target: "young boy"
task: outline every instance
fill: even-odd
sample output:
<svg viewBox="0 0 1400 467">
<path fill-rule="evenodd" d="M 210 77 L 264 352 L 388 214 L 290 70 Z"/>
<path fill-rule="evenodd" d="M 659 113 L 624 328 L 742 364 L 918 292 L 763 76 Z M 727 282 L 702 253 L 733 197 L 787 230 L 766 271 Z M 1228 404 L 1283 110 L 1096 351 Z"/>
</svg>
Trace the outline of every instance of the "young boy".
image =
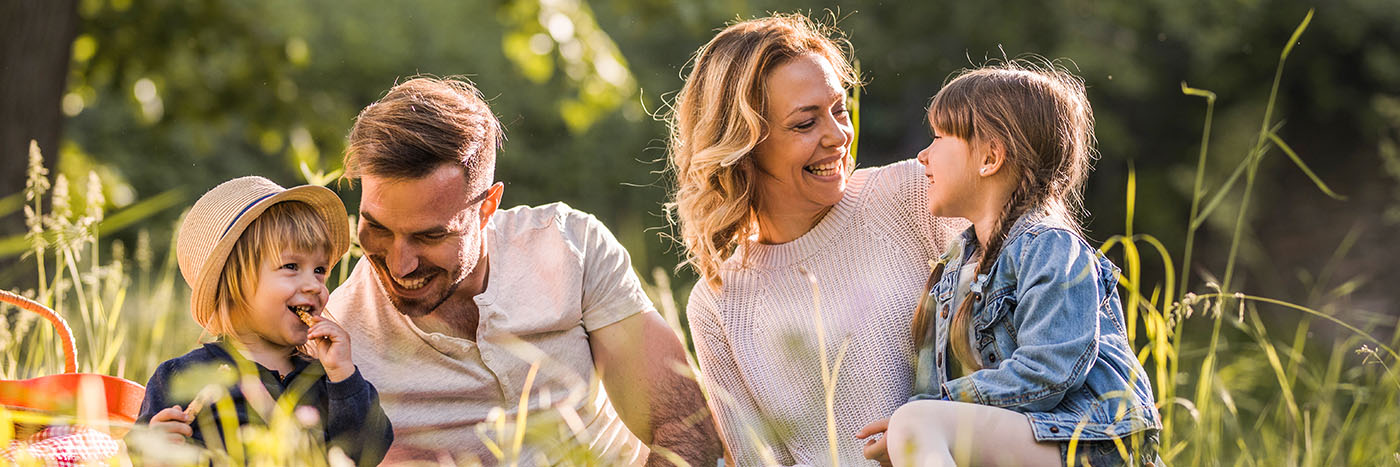
<svg viewBox="0 0 1400 467">
<path fill-rule="evenodd" d="M 220 184 L 199 199 L 183 221 L 176 243 L 180 271 L 191 287 L 191 311 L 195 321 L 218 340 L 159 365 L 149 382 L 137 422 L 213 446 L 226 445 L 215 403 L 225 392 L 206 390 L 192 396 L 183 380 L 194 379 L 199 387 L 213 382 L 212 374 L 238 375 L 240 368 L 255 370 L 262 384 L 239 384 L 234 377 L 218 382 L 232 400 L 240 426 L 259 420 L 284 392 L 299 393 L 295 404 L 316 409 L 328 446 L 337 446 L 360 465 L 377 465 L 393 440 L 391 426 L 380 406 L 376 389 L 360 375 L 351 359 L 349 334 L 321 314 L 329 294 L 324 282 L 328 272 L 349 247 L 348 223 L 343 204 L 330 189 L 310 185 L 285 189 L 262 177 L 243 177 Z"/>
</svg>

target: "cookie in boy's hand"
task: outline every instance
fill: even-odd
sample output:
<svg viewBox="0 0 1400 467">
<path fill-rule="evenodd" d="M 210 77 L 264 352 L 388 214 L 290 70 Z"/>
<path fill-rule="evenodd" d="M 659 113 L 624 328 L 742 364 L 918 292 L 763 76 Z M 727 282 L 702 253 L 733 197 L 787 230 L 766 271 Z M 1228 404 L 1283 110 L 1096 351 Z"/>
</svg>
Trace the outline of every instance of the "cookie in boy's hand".
<svg viewBox="0 0 1400 467">
<path fill-rule="evenodd" d="M 309 327 L 311 327 L 314 323 L 310 314 L 302 307 L 297 307 L 293 310 L 301 321 Z"/>
<path fill-rule="evenodd" d="M 196 396 L 187 406 L 184 411 L 184 415 L 191 420 L 206 406 L 215 401 L 218 393 L 215 386 L 210 385 L 205 387 L 199 391 Z"/>
</svg>

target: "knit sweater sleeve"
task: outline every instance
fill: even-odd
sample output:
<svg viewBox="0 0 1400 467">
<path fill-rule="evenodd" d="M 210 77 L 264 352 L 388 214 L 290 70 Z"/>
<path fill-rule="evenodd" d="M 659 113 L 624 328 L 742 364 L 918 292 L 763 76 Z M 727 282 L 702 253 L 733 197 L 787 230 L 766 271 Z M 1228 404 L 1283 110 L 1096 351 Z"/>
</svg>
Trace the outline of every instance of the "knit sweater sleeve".
<svg viewBox="0 0 1400 467">
<path fill-rule="evenodd" d="M 172 361 L 167 361 L 159 365 L 148 381 L 138 416 L 135 422 L 139 424 L 149 424 L 151 419 L 155 414 L 175 403 L 169 399 L 169 381 L 174 370 L 174 365 Z"/>
<path fill-rule="evenodd" d="M 703 280 L 693 289 L 686 309 L 698 362 L 701 368 L 700 381 L 704 388 L 728 452 L 737 466 L 764 465 L 793 465 L 795 461 L 784 445 L 769 428 L 735 362 L 729 342 L 719 323 L 717 306 L 712 292 Z"/>
<path fill-rule="evenodd" d="M 326 382 L 328 398 L 327 409 L 326 437 L 333 446 L 340 447 L 357 465 L 366 466 L 379 465 L 393 440 L 392 427 L 379 402 L 377 390 L 356 370 L 351 376 L 340 382 Z"/>
</svg>

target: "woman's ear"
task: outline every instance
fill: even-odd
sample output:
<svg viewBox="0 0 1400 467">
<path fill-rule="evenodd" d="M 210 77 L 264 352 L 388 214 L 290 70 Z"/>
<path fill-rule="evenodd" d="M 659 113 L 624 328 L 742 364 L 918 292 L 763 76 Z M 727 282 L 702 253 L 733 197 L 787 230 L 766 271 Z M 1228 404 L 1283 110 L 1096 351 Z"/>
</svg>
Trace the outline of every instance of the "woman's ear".
<svg viewBox="0 0 1400 467">
<path fill-rule="evenodd" d="M 979 165 L 979 175 L 986 177 L 992 176 L 999 172 L 1006 160 L 1006 157 L 1004 145 L 995 140 L 989 140 L 981 149 Z"/>
</svg>

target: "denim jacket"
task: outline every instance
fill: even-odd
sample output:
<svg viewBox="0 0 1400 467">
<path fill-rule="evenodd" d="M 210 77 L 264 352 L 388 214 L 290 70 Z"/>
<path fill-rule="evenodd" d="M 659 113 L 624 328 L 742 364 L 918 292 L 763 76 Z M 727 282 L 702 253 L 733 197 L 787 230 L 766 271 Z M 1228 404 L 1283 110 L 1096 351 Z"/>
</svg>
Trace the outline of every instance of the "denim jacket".
<svg viewBox="0 0 1400 467">
<path fill-rule="evenodd" d="M 1040 214 L 1027 214 L 1014 223 L 990 272 L 973 278 L 967 299 L 973 300 L 970 336 L 972 348 L 984 369 L 950 380 L 947 359 L 953 358 L 948 342 L 949 326 L 954 310 L 950 310 L 964 258 L 976 250 L 975 230 L 968 228 L 941 259 L 947 266 L 925 299 L 933 306 L 934 334 L 919 354 L 916 384 L 917 399 L 942 399 L 996 406 L 1027 414 L 1037 441 L 1106 440 L 1161 427 L 1147 375 L 1127 342 L 1122 308 L 1116 288 L 1115 266 L 1082 239 L 1080 235 Z"/>
</svg>

